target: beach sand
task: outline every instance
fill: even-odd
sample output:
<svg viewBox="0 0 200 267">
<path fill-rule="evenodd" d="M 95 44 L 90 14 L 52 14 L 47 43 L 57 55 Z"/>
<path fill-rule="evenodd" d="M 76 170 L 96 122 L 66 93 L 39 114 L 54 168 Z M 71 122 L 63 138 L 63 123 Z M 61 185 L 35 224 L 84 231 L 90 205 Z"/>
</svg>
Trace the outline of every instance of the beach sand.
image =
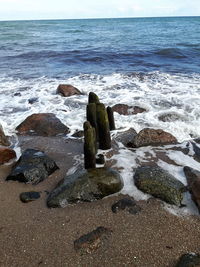
<svg viewBox="0 0 200 267">
<path fill-rule="evenodd" d="M 35 148 L 43 150 L 56 161 L 60 169 L 53 174 L 46 180 L 35 186 L 25 184 L 11 181 L 7 182 L 4 180 L 10 170 L 10 166 L 1 166 L 0 171 L 0 201 L 1 205 L 0 212 L 0 266 L 4 267 L 41 266 L 52 266 L 56 267 L 73 266 L 133 266 L 146 267 L 175 266 L 178 259 L 183 253 L 192 252 L 200 253 L 200 218 L 196 216 L 179 217 L 172 214 L 165 210 L 161 201 L 152 198 L 147 201 L 139 201 L 138 204 L 142 208 L 141 212 L 135 215 L 131 214 L 126 211 L 120 211 L 116 214 L 112 212 L 111 207 L 113 203 L 124 197 L 123 195 L 114 196 L 90 203 L 81 203 L 74 205 L 70 205 L 64 208 L 50 209 L 46 206 L 47 191 L 51 191 L 66 172 L 75 163 L 73 159 L 74 155 L 80 155 L 82 151 L 82 141 L 66 140 L 59 138 L 27 137 L 20 137 L 20 146 L 23 150 L 27 148 Z M 73 242 L 82 235 L 87 233 L 97 228 L 99 226 L 103 226 L 112 230 L 112 235 L 106 242 L 105 246 L 101 247 L 91 254 L 83 254 L 75 251 Z M 41 198 L 33 202 L 25 204 L 19 200 L 19 193 L 32 190 L 41 191 Z"/>
</svg>

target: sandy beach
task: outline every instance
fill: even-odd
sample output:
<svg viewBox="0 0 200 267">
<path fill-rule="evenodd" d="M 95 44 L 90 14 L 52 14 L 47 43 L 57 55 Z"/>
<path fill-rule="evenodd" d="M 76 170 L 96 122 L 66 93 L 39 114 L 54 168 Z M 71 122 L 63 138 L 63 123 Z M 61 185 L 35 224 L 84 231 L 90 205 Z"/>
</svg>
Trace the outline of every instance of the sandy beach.
<svg viewBox="0 0 200 267">
<path fill-rule="evenodd" d="M 69 139 L 41 137 L 20 137 L 20 146 L 24 151 L 27 147 L 35 148 L 43 150 L 56 161 L 60 168 L 46 180 L 35 186 L 11 181 L 6 183 L 5 178 L 10 170 L 10 166 L 5 165 L 1 166 L 0 178 L 0 200 L 1 204 L 0 215 L 0 266 L 4 267 L 39 266 L 55 266 L 59 267 L 70 266 L 119 266 L 158 267 L 162 266 L 171 267 L 175 265 L 182 254 L 189 252 L 193 252 L 200 253 L 199 242 L 200 244 L 200 220 L 199 216 L 178 217 L 170 213 L 164 209 L 163 202 L 152 198 L 147 201 L 140 201 L 137 203 L 141 208 L 141 212 L 135 215 L 129 213 L 125 210 L 114 214 L 111 209 L 112 204 L 125 197 L 122 195 L 112 196 L 101 200 L 90 203 L 81 203 L 63 208 L 49 209 L 46 205 L 47 192 L 51 191 L 66 172 L 74 163 L 73 159 L 75 155 L 80 155 L 82 151 L 82 142 Z M 105 244 L 91 254 L 82 254 L 74 250 L 74 241 L 81 236 L 97 228 L 99 225 L 108 228 L 112 231 L 111 237 L 107 240 Z M 32 190 L 42 192 L 41 198 L 33 202 L 27 203 L 22 203 L 19 198 L 19 193 Z"/>
</svg>

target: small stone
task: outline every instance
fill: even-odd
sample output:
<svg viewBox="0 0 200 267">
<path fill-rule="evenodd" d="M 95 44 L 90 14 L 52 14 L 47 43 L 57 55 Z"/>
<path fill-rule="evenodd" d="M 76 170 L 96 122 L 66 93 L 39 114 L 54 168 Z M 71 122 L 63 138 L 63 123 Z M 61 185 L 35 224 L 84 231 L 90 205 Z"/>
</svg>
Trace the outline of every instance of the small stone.
<svg viewBox="0 0 200 267">
<path fill-rule="evenodd" d="M 16 156 L 16 155 L 15 151 L 10 148 L 6 147 L 0 147 L 0 164 L 3 164 L 10 161 L 10 160 L 15 158 Z"/>
<path fill-rule="evenodd" d="M 177 264 L 176 263 L 176 267 L 189 267 L 200 266 L 200 254 L 192 253 L 185 253 L 187 254 L 183 254 L 180 258 Z"/>
<path fill-rule="evenodd" d="M 101 226 L 99 227 L 96 228 L 96 229 L 89 233 L 82 236 L 78 239 L 74 241 L 74 248 L 76 251 L 80 251 L 82 253 L 89 253 L 89 254 L 96 251 L 96 250 L 102 246 L 103 247 L 105 247 L 105 242 L 109 240 L 107 239 L 111 236 L 112 232 L 111 230 Z"/>
<path fill-rule="evenodd" d="M 31 104 L 36 103 L 34 102 L 38 102 L 38 98 L 37 97 L 33 97 L 33 98 L 28 99 L 28 103 Z"/>
<path fill-rule="evenodd" d="M 103 154 L 98 154 L 96 159 L 96 163 L 99 164 L 105 164 L 105 159 Z"/>
<path fill-rule="evenodd" d="M 115 112 L 119 113 L 121 115 L 135 115 L 139 113 L 142 113 L 146 111 L 146 109 L 136 106 L 129 106 L 125 104 L 117 104 L 113 106 L 112 109 Z"/>
<path fill-rule="evenodd" d="M 83 137 L 84 135 L 84 131 L 79 130 L 81 131 L 76 131 L 72 136 L 72 137 L 79 138 Z"/>
<path fill-rule="evenodd" d="M 40 194 L 39 192 L 31 191 L 29 192 L 24 192 L 20 194 L 20 200 L 25 203 L 29 203 L 27 202 L 33 201 L 40 198 Z"/>
<path fill-rule="evenodd" d="M 136 206 L 136 202 L 133 200 L 129 198 L 124 198 L 122 199 L 121 199 L 115 203 L 113 204 L 111 208 L 113 213 L 117 213 L 118 211 L 127 209 L 132 208 L 135 206 Z"/>
</svg>

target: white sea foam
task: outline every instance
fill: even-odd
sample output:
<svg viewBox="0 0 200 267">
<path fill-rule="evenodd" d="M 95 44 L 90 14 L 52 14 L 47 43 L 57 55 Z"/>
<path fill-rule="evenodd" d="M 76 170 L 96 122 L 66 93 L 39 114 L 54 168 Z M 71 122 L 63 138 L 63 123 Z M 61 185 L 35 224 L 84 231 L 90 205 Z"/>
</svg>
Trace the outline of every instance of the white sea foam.
<svg viewBox="0 0 200 267">
<path fill-rule="evenodd" d="M 0 121 L 6 134 L 11 135 L 15 134 L 15 128 L 28 116 L 34 113 L 51 112 L 55 114 L 65 124 L 70 128 L 72 134 L 76 129 L 81 130 L 83 122 L 85 121 L 85 110 L 88 98 L 88 93 L 92 91 L 99 95 L 101 101 L 107 105 L 112 106 L 119 103 L 126 104 L 130 106 L 139 106 L 145 108 L 147 112 L 126 116 L 115 113 L 116 127 L 126 129 L 133 127 L 137 132 L 145 127 L 160 128 L 169 132 L 175 136 L 179 142 L 190 139 L 191 137 L 199 137 L 200 129 L 200 75 L 174 75 L 163 73 L 156 72 L 147 74 L 136 74 L 124 75 L 115 73 L 111 75 L 80 75 L 63 80 L 43 78 L 25 80 L 9 78 L 5 76 L 0 76 Z M 148 197 L 136 188 L 133 182 L 133 169 L 137 167 L 136 159 L 147 160 L 147 154 L 155 157 L 154 152 L 148 148 L 143 148 L 137 149 L 137 155 L 121 146 L 120 154 L 112 157 L 117 160 L 117 167 L 123 167 L 121 173 L 124 183 L 124 188 L 122 192 L 133 196 L 137 199 L 147 199 Z M 69 83 L 80 89 L 83 93 L 83 95 L 66 98 L 56 94 L 57 86 L 61 83 Z M 187 155 L 173 151 L 169 151 L 168 156 L 178 164 L 182 166 L 188 165 L 200 170 L 199 164 Z M 186 185 L 185 177 L 180 167 L 170 166 L 165 163 L 160 161 L 160 166 L 172 173 Z M 165 114 L 176 114 L 178 119 L 171 121 L 164 122 L 159 120 L 159 116 Z M 38 98 L 37 102 L 30 104 L 27 100 L 34 97 Z M 189 156 L 194 153 L 191 145 Z M 190 200 L 186 200 L 187 204 L 192 202 Z M 69 173 L 74 171 L 74 167 Z M 185 208 L 184 212 L 189 212 Z M 79 158 L 78 161 L 83 160 Z"/>
</svg>

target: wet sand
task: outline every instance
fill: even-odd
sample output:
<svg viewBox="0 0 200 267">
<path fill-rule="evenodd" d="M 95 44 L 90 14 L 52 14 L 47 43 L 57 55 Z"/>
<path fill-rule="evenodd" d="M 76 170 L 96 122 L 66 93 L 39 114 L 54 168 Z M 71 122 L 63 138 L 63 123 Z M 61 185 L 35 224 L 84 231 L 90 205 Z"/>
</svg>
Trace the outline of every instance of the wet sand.
<svg viewBox="0 0 200 267">
<path fill-rule="evenodd" d="M 50 209 L 46 207 L 47 191 L 52 190 L 57 183 L 64 175 L 69 168 L 75 163 L 73 159 L 74 155 L 80 155 L 82 151 L 82 142 L 64 140 L 60 138 L 39 138 L 27 137 L 21 138 L 20 143 L 23 151 L 26 148 L 35 148 L 43 150 L 56 161 L 60 169 L 53 174 L 46 180 L 36 186 L 28 185 L 16 182 L 5 182 L 5 178 L 9 170 L 9 166 L 2 166 L 0 169 L 0 245 L 0 266 L 4 267 L 39 266 L 54 266 L 58 267 L 71 266 L 125 266 L 154 267 L 166 266 L 170 267 L 175 265 L 178 259 L 183 253 L 192 252 L 200 253 L 200 220 L 199 216 L 178 217 L 169 213 L 164 209 L 161 201 L 153 199 L 138 202 L 142 209 L 140 213 L 136 215 L 129 214 L 127 211 L 120 211 L 116 214 L 112 213 L 111 208 L 112 204 L 125 196 L 120 195 L 109 197 L 102 200 L 90 203 L 80 203 L 75 205 L 71 205 L 60 209 Z M 73 242 L 82 235 L 94 230 L 97 226 L 103 226 L 112 230 L 113 232 L 105 247 L 100 247 L 95 253 L 82 255 L 74 250 Z M 41 198 L 33 202 L 25 204 L 19 200 L 19 193 L 30 190 L 41 191 Z"/>
</svg>

